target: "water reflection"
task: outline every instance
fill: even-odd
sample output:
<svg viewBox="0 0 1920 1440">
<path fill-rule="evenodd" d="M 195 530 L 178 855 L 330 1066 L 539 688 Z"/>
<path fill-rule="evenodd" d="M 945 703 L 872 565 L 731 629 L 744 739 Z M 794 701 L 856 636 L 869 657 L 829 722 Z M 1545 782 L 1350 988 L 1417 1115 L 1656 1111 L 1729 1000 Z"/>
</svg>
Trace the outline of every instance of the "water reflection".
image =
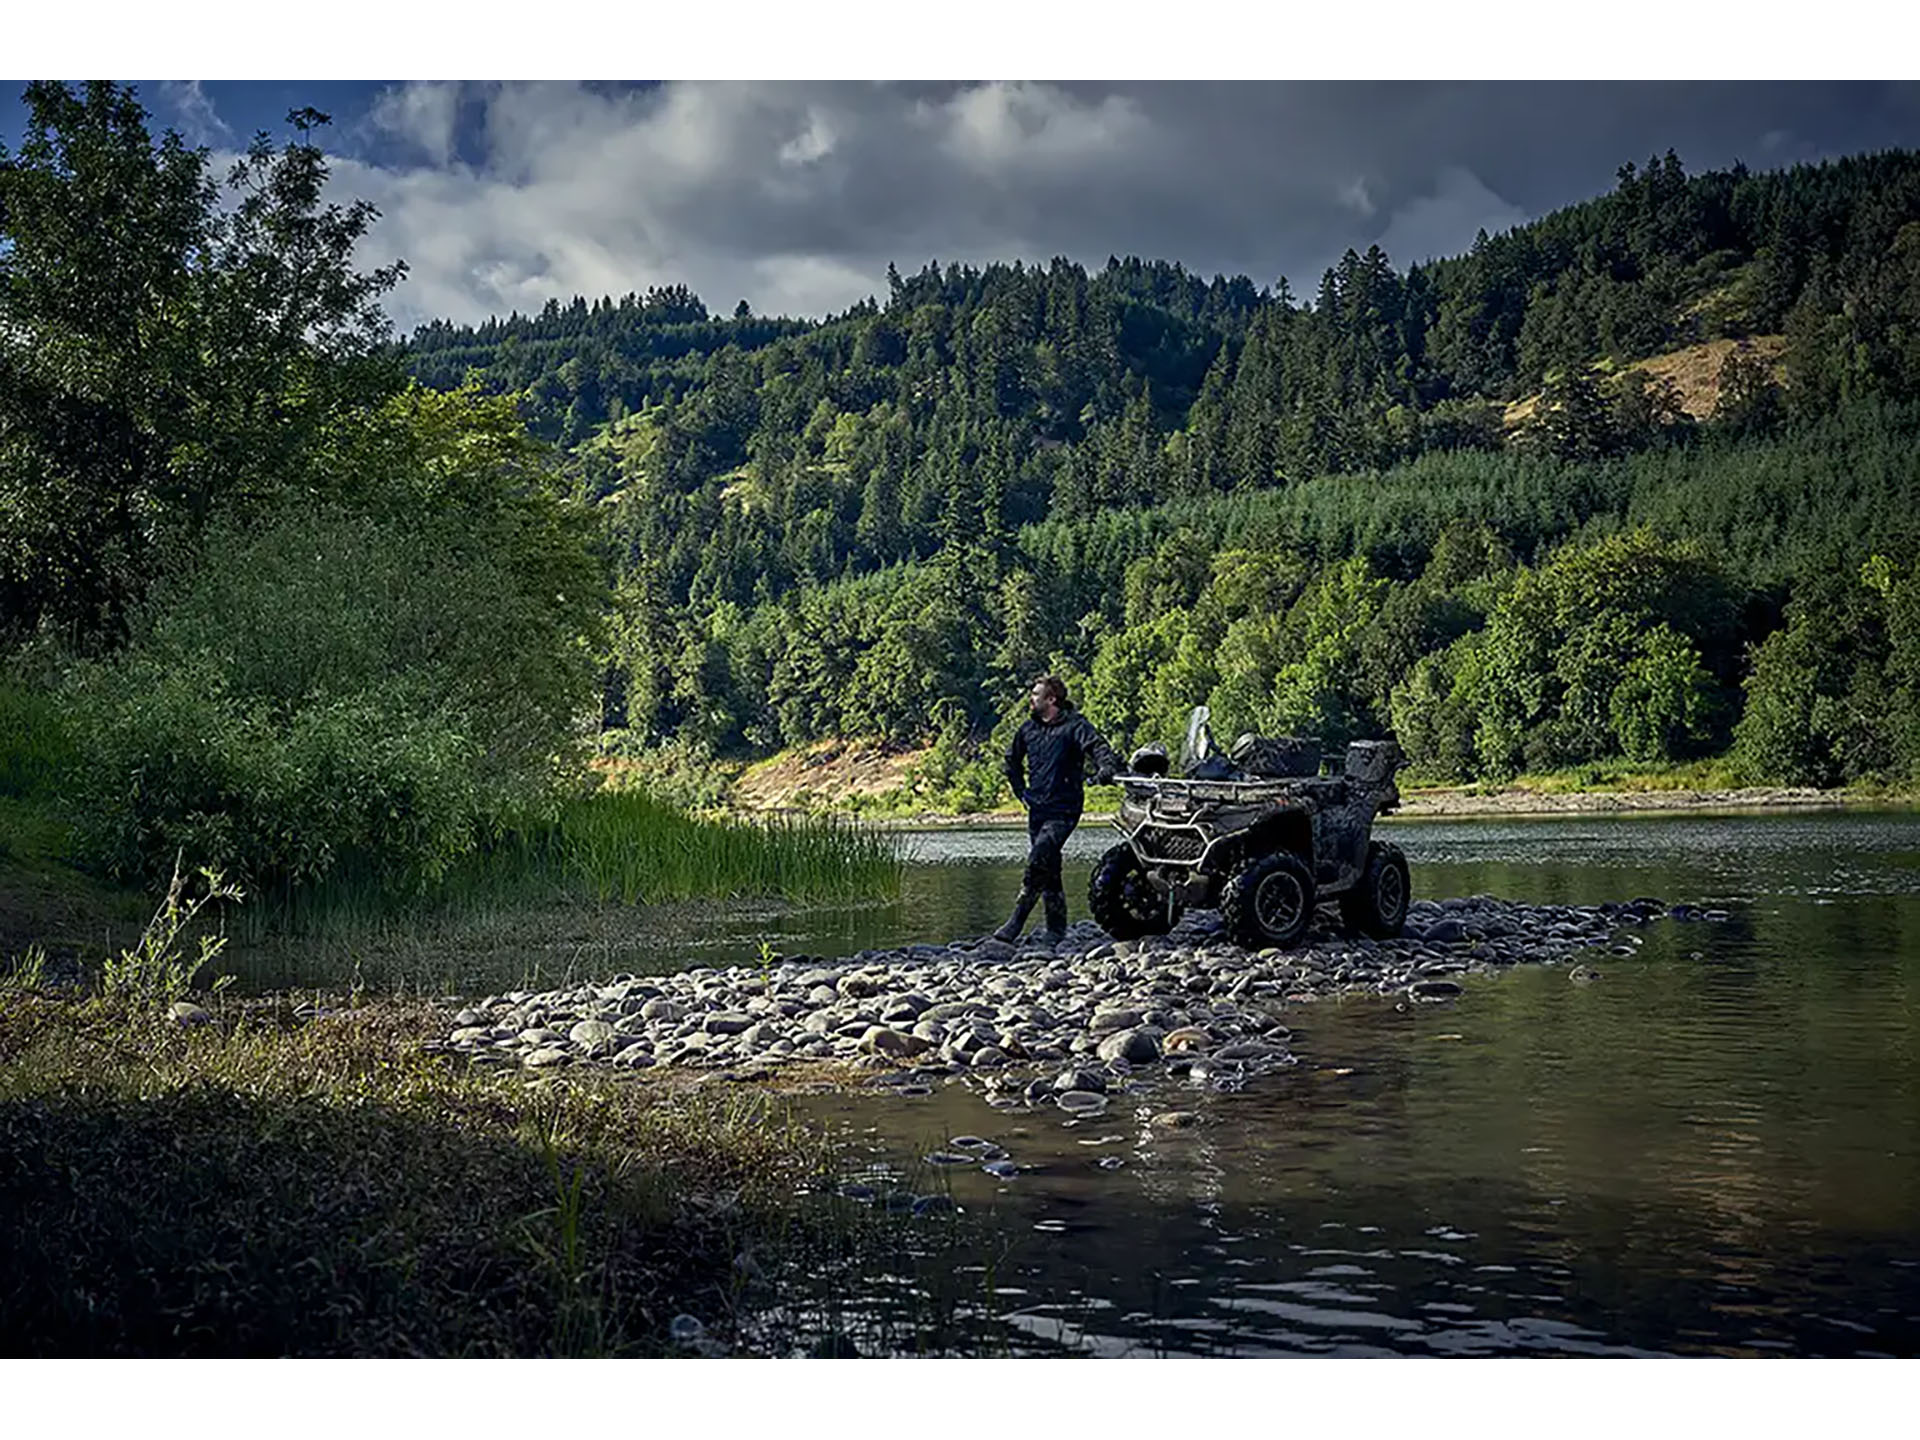
<svg viewBox="0 0 1920 1440">
<path fill-rule="evenodd" d="M 1604 963 L 1598 984 L 1570 986 L 1562 969 L 1522 970 L 1476 981 L 1454 1006 L 1401 1009 L 1377 1000 L 1319 1004 L 1290 1017 L 1302 1065 L 1229 1095 L 1161 1083 L 1090 1120 L 997 1112 L 959 1086 L 916 1100 L 827 1097 L 812 1108 L 897 1164 L 965 1131 L 1003 1144 L 1024 1172 L 1010 1181 L 971 1171 L 942 1177 L 977 1229 L 947 1271 L 957 1286 L 992 1272 L 994 1288 L 960 1296 L 941 1321 L 867 1336 L 877 1348 L 1103 1354 L 1920 1354 L 1920 1055 L 1915 1016 L 1920 994 L 1920 824 L 1910 817 L 1815 817 L 1401 825 L 1420 889 L 1587 903 L 1650 894 L 1728 904 L 1725 924 L 1656 924 L 1639 949 Z M 992 868 L 980 859 L 935 858 L 943 848 L 996 841 L 931 837 L 930 868 Z M 1157 1127 L 1153 1115 L 1177 1106 L 1203 1115 L 1196 1129 Z"/>
</svg>

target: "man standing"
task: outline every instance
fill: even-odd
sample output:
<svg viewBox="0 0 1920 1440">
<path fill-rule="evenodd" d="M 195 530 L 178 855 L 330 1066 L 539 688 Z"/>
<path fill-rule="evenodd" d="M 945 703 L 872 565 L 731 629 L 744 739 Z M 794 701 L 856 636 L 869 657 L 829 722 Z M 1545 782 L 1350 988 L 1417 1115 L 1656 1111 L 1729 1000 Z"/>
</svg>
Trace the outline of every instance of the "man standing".
<svg viewBox="0 0 1920 1440">
<path fill-rule="evenodd" d="M 1029 811 L 1030 848 L 1021 891 L 1010 919 L 993 936 L 1010 943 L 1018 938 L 1036 901 L 1044 901 L 1046 942 L 1056 944 L 1064 937 L 1067 910 L 1061 875 L 1061 851 L 1083 812 L 1086 762 L 1090 756 L 1096 783 L 1109 783 L 1120 767 L 1114 751 L 1070 701 L 1065 683 L 1055 674 L 1035 679 L 1029 693 L 1030 716 L 1014 736 L 1006 761 L 1006 772 L 1015 793 Z"/>
</svg>

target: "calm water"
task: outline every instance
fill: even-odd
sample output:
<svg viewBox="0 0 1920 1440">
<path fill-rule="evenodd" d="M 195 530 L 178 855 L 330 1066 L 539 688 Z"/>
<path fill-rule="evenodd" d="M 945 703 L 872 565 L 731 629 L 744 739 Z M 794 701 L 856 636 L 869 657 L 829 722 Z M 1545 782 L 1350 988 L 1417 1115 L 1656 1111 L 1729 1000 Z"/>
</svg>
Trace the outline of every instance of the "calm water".
<svg viewBox="0 0 1920 1440">
<path fill-rule="evenodd" d="M 1605 964 L 1598 984 L 1571 986 L 1564 968 L 1528 968 L 1475 980 L 1457 1003 L 1404 1009 L 1372 998 L 1295 1009 L 1297 1068 L 1228 1095 L 1163 1082 L 1092 1121 L 1000 1113 L 959 1085 L 922 1099 L 831 1097 L 807 1102 L 883 1174 L 923 1193 L 951 1189 L 960 1219 L 915 1221 L 917 1262 L 836 1282 L 802 1329 L 832 1308 L 839 1326 L 868 1349 L 1110 1353 L 1920 1354 L 1920 816 L 1844 814 L 1395 824 L 1422 896 L 1492 893 L 1523 900 L 1586 903 L 1645 895 L 1727 905 L 1728 924 L 1649 926 L 1640 953 Z M 1017 885 L 1017 835 L 953 832 L 919 836 L 907 900 L 885 915 L 791 937 L 812 950 L 986 928 Z M 948 1134 L 991 1137 L 1032 1170 L 1011 1180 L 918 1164 Z M 1203 1115 L 1199 1129 L 1156 1132 L 1148 1117 L 1177 1106 Z M 1097 832 L 1070 850 L 1082 880 Z"/>
<path fill-rule="evenodd" d="M 767 1316 L 767 1336 L 814 1336 L 831 1324 L 865 1350 L 1043 1353 L 1920 1354 L 1920 815 L 1851 813 L 1388 823 L 1409 856 L 1417 896 L 1491 894 L 1533 902 L 1593 903 L 1649 895 L 1727 907 L 1728 923 L 1650 925 L 1637 955 L 1602 960 L 1600 982 L 1574 987 L 1563 968 L 1524 968 L 1468 981 L 1457 1003 L 1406 1009 L 1372 998 L 1297 1007 L 1290 1017 L 1299 1065 L 1229 1095 L 1164 1081 L 1089 1122 L 999 1112 L 960 1085 L 924 1097 L 806 1096 L 796 1103 L 846 1138 L 853 1160 L 917 1193 L 950 1191 L 961 1213 L 904 1225 L 893 1270 L 819 1264 L 778 1278 L 790 1310 Z M 471 994 L 540 977 L 755 960 L 765 938 L 787 954 L 843 955 L 861 948 L 982 933 L 1002 919 L 1018 885 L 1023 833 L 977 829 L 905 836 L 913 862 L 897 903 L 836 911 L 733 910 L 602 928 L 575 919 L 489 955 L 446 955 L 436 982 Z M 961 1132 L 990 1137 L 1031 1170 L 1012 1179 L 920 1165 L 919 1158 Z M 1093 825 L 1066 852 L 1070 901 L 1081 917 L 1089 865 L 1110 838 Z M 1201 1113 L 1198 1129 L 1156 1132 L 1149 1117 L 1175 1107 Z"/>
</svg>

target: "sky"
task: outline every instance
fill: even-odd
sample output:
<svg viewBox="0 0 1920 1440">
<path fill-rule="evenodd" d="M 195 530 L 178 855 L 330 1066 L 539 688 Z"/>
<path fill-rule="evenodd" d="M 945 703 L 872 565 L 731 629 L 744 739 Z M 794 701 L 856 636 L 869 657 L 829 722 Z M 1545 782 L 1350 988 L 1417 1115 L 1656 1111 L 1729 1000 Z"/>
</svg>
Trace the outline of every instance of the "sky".
<svg viewBox="0 0 1920 1440">
<path fill-rule="evenodd" d="M 301 105 L 331 113 L 332 198 L 372 200 L 382 214 L 361 252 L 364 266 L 404 258 L 410 271 L 387 305 L 401 331 L 436 316 L 469 323 L 581 294 L 596 297 L 685 282 L 718 312 L 745 298 L 757 313 L 824 316 L 886 291 L 886 266 L 1070 258 L 1097 267 L 1112 253 L 1178 261 L 1199 274 L 1245 274 L 1264 287 L 1284 278 L 1305 298 L 1344 250 L 1379 243 L 1398 266 L 1465 250 L 1481 228 L 1494 232 L 1611 188 L 1619 165 L 1674 148 L 1692 172 L 1742 161 L 1755 170 L 1893 146 L 1920 146 L 1920 84 L 1909 82 L 741 82 L 593 83 L 136 81 L 154 122 L 224 156 Z M 24 113 L 14 85 L 0 104 L 0 143 L 17 144 Z"/>
</svg>

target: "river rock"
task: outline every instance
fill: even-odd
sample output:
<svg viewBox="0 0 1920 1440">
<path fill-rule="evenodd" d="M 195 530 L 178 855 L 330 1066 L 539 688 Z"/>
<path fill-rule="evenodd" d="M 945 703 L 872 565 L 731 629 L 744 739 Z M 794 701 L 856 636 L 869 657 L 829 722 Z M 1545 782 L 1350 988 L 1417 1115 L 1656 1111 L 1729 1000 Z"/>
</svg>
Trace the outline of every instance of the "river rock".
<svg viewBox="0 0 1920 1440">
<path fill-rule="evenodd" d="M 1088 1027 L 1095 1035 L 1138 1027 L 1142 1022 L 1142 1016 L 1138 1011 L 1125 1009 L 1098 1010 L 1092 1017 Z"/>
<path fill-rule="evenodd" d="M 737 1035 L 752 1027 L 755 1022 L 751 1014 L 736 1011 L 732 1012 L 712 1012 L 702 1017 L 701 1028 L 707 1035 L 722 1036 Z"/>
<path fill-rule="evenodd" d="M 563 1065 L 571 1058 L 568 1051 L 554 1046 L 544 1046 L 532 1050 L 525 1057 L 524 1064 L 531 1068 L 548 1068 Z"/>
<path fill-rule="evenodd" d="M 686 1013 L 685 1007 L 668 999 L 662 997 L 649 1000 L 641 1007 L 640 1014 L 643 1019 L 654 1021 L 673 1022 L 684 1018 Z"/>
<path fill-rule="evenodd" d="M 210 1023 L 213 1019 L 211 1012 L 199 1005 L 189 1001 L 182 1000 L 173 1002 L 169 1007 L 169 1016 L 181 1025 L 189 1026 Z"/>
<path fill-rule="evenodd" d="M 612 1046 L 616 1033 L 612 1025 L 600 1020 L 589 1019 L 580 1021 L 571 1027 L 568 1033 L 569 1040 L 590 1054 L 596 1054 Z"/>
<path fill-rule="evenodd" d="M 1104 1093 L 1107 1088 L 1105 1078 L 1098 1072 L 1084 1067 L 1074 1066 L 1061 1071 L 1054 1079 L 1051 1087 L 1056 1094 L 1076 1090 Z"/>
<path fill-rule="evenodd" d="M 1110 1102 L 1104 1093 L 1074 1089 L 1056 1094 L 1055 1103 L 1061 1110 L 1076 1116 L 1092 1116 L 1104 1112 Z"/>
<path fill-rule="evenodd" d="M 1126 1029 L 1109 1035 L 1099 1044 L 1097 1052 L 1101 1059 L 1109 1061 L 1121 1060 L 1129 1064 L 1149 1064 L 1161 1057 L 1161 1045 L 1159 1039 L 1149 1031 L 1138 1029 Z"/>
<path fill-rule="evenodd" d="M 1194 1026 L 1188 1026 L 1173 1030 L 1164 1037 L 1163 1048 L 1167 1053 L 1202 1051 L 1212 1045 L 1212 1036 L 1206 1029 Z"/>
<path fill-rule="evenodd" d="M 897 1057 L 908 1057 L 922 1053 L 930 1048 L 929 1042 L 917 1036 L 908 1034 L 879 1025 L 872 1025 L 867 1028 L 859 1039 L 859 1048 L 865 1053 Z"/>
</svg>

